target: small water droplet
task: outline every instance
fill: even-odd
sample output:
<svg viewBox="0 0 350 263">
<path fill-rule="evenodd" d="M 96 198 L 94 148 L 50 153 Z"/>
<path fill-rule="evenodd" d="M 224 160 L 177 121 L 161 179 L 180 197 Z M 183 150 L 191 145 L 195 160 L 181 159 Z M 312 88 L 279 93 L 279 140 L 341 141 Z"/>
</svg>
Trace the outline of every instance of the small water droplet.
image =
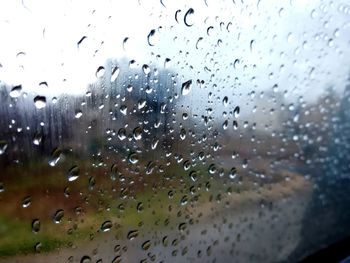
<svg viewBox="0 0 350 263">
<path fill-rule="evenodd" d="M 44 96 L 37 96 L 34 98 L 34 102 L 35 106 L 37 109 L 41 109 L 45 107 L 46 105 L 46 97 Z"/>
<path fill-rule="evenodd" d="M 37 242 L 34 247 L 35 251 L 35 252 L 40 253 L 42 248 L 42 246 L 41 242 Z"/>
<path fill-rule="evenodd" d="M 128 37 L 125 37 L 123 41 L 123 50 L 125 51 L 126 50 L 126 46 L 129 39 Z"/>
<path fill-rule="evenodd" d="M 120 111 L 124 116 L 127 115 L 127 106 L 125 105 L 121 105 L 120 110 Z"/>
<path fill-rule="evenodd" d="M 76 111 L 75 116 L 76 119 L 80 119 L 78 118 L 82 117 L 83 114 L 81 110 L 77 110 L 79 111 Z"/>
<path fill-rule="evenodd" d="M 76 181 L 74 180 L 78 179 L 80 170 L 78 166 L 74 165 L 68 172 L 67 177 L 69 182 Z"/>
<path fill-rule="evenodd" d="M 240 111 L 240 107 L 238 106 L 237 105 L 234 109 L 233 114 L 234 112 L 234 117 L 237 118 L 239 117 Z"/>
<path fill-rule="evenodd" d="M 103 222 L 100 229 L 102 232 L 107 232 L 111 230 L 109 229 L 111 229 L 113 225 L 111 221 L 110 220 L 106 220 L 108 221 Z"/>
<path fill-rule="evenodd" d="M 51 156 L 51 157 L 49 161 L 49 165 L 51 166 L 55 166 L 61 158 L 61 154 L 62 154 L 61 150 L 58 148 L 56 148 L 52 151 Z"/>
<path fill-rule="evenodd" d="M 181 11 L 180 9 L 176 11 L 175 14 L 175 19 L 178 24 L 179 22 L 178 16 Z"/>
<path fill-rule="evenodd" d="M 156 149 L 159 142 L 159 139 L 155 138 L 152 140 L 151 147 L 151 149 L 154 150 Z"/>
<path fill-rule="evenodd" d="M 189 23 L 190 18 L 193 13 L 194 15 L 194 10 L 193 8 L 189 8 L 187 12 L 185 13 L 184 18 L 184 22 L 186 26 L 190 27 L 194 24 Z"/>
<path fill-rule="evenodd" d="M 91 263 L 91 258 L 88 256 L 86 255 L 82 257 L 80 261 L 80 263 Z"/>
<path fill-rule="evenodd" d="M 137 204 L 137 210 L 138 212 L 142 212 L 144 210 L 144 206 L 142 202 L 141 202 Z"/>
<path fill-rule="evenodd" d="M 215 174 L 217 172 L 217 168 L 216 168 L 215 164 L 212 164 L 210 165 L 208 170 L 209 174 Z"/>
<path fill-rule="evenodd" d="M 223 130 L 226 130 L 228 127 L 228 120 L 227 121 L 226 119 L 222 125 Z"/>
<path fill-rule="evenodd" d="M 133 136 L 135 140 L 141 140 L 142 138 L 142 133 L 143 131 L 141 127 L 136 127 L 133 131 Z"/>
<path fill-rule="evenodd" d="M 233 126 L 234 130 L 237 130 L 238 128 L 238 124 L 236 120 L 233 121 Z"/>
<path fill-rule="evenodd" d="M 142 69 L 145 75 L 148 75 L 150 72 L 151 71 L 149 66 L 146 64 L 145 63 L 142 67 Z"/>
<path fill-rule="evenodd" d="M 229 173 L 230 180 L 231 179 L 235 179 L 237 175 L 237 169 L 234 167 L 232 167 Z"/>
<path fill-rule="evenodd" d="M 137 230 L 132 230 L 128 232 L 127 237 L 129 240 L 132 240 L 136 238 L 139 234 L 139 230 L 135 229 Z"/>
<path fill-rule="evenodd" d="M 22 86 L 20 85 L 13 87 L 10 92 L 10 94 L 9 92 L 10 97 L 15 98 L 19 97 L 21 94 L 22 90 Z"/>
<path fill-rule="evenodd" d="M 95 74 L 96 78 L 100 78 L 103 77 L 103 76 L 105 72 L 105 68 L 103 66 L 99 66 L 97 69 Z"/>
<path fill-rule="evenodd" d="M 197 172 L 195 171 L 191 171 L 189 175 L 191 180 L 194 182 L 197 181 L 198 177 Z"/>
<path fill-rule="evenodd" d="M 22 207 L 25 208 L 29 207 L 31 203 L 32 199 L 31 200 L 31 196 L 29 196 L 25 197 L 22 201 Z"/>
<path fill-rule="evenodd" d="M 171 63 L 171 59 L 169 58 L 165 58 L 164 64 L 164 68 L 169 68 Z"/>
<path fill-rule="evenodd" d="M 128 159 L 131 164 L 135 164 L 138 163 L 139 159 L 138 155 L 135 153 L 131 153 L 128 158 Z"/>
<path fill-rule="evenodd" d="M 150 240 L 145 241 L 144 244 L 143 242 L 141 246 L 143 250 L 147 250 L 151 247 L 151 243 Z"/>
<path fill-rule="evenodd" d="M 34 134 L 33 140 L 33 144 L 38 146 L 39 145 L 41 144 L 42 140 L 42 134 L 37 132 L 37 133 Z"/>
<path fill-rule="evenodd" d="M 196 49 L 199 49 L 199 44 L 203 39 L 203 37 L 199 37 L 196 43 Z"/>
<path fill-rule="evenodd" d="M 113 82 L 116 80 L 119 75 L 120 71 L 120 68 L 117 66 L 116 65 L 112 71 L 111 77 L 110 81 Z"/>
<path fill-rule="evenodd" d="M 146 105 L 146 100 L 144 99 L 140 99 L 138 102 L 138 108 L 139 110 L 145 107 Z"/>
<path fill-rule="evenodd" d="M 53 218 L 53 222 L 56 224 L 57 224 L 61 223 L 62 219 L 64 216 L 64 210 L 60 209 L 56 211 Z"/>
<path fill-rule="evenodd" d="M 32 222 L 32 230 L 34 233 L 38 233 L 39 232 L 41 227 L 41 223 L 40 223 L 39 219 L 34 219 Z"/>
<path fill-rule="evenodd" d="M 180 132 L 180 138 L 181 140 L 185 140 L 186 136 L 186 131 L 183 127 Z"/>
<path fill-rule="evenodd" d="M 147 37 L 147 39 L 149 46 L 155 46 L 158 42 L 159 40 L 155 29 L 152 29 L 149 33 Z"/>
<path fill-rule="evenodd" d="M 87 37 L 88 36 L 83 36 L 77 43 L 77 47 L 80 48 L 80 46 Z"/>
<path fill-rule="evenodd" d="M 120 128 L 118 131 L 118 135 L 117 133 L 119 140 L 124 141 L 122 140 L 126 139 L 126 132 L 125 128 Z"/>
<path fill-rule="evenodd" d="M 0 155 L 4 154 L 8 146 L 9 145 L 5 142 L 7 141 L 1 140 L 0 143 Z"/>
<path fill-rule="evenodd" d="M 227 107 L 228 103 L 228 98 L 226 95 L 223 99 L 223 101 L 222 101 L 224 106 Z"/>
<path fill-rule="evenodd" d="M 191 90 L 192 86 L 192 80 L 189 80 L 187 81 L 182 84 L 181 93 L 184 96 L 189 94 Z"/>
</svg>

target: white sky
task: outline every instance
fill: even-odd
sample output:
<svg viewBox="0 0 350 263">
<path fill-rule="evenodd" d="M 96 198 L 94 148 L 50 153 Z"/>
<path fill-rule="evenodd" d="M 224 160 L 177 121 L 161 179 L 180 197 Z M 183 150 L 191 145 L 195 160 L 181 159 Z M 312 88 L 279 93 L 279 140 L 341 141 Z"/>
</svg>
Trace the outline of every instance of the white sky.
<svg viewBox="0 0 350 263">
<path fill-rule="evenodd" d="M 137 60 L 140 64 L 149 63 L 162 65 L 166 57 L 171 58 L 173 69 L 183 75 L 184 80 L 202 78 L 210 85 L 217 84 L 217 93 L 227 92 L 237 76 L 241 85 L 233 92 L 246 94 L 254 90 L 270 89 L 274 83 L 279 83 L 282 89 L 292 90 L 296 88 L 298 95 L 313 97 L 322 92 L 326 85 L 333 84 L 342 86 L 349 72 L 350 58 L 349 45 L 350 37 L 350 8 L 344 5 L 345 1 L 337 1 L 301 0 L 278 1 L 268 0 L 248 1 L 235 0 L 236 4 L 229 0 L 207 0 L 207 6 L 203 0 L 183 1 L 162 0 L 166 8 L 158 1 L 141 0 L 115 1 L 64 1 L 26 0 L 0 1 L 0 30 L 1 34 L 0 51 L 0 80 L 8 84 L 16 85 L 21 84 L 24 91 L 38 93 L 42 95 L 79 94 L 85 91 L 88 84 L 96 80 L 95 72 L 97 68 L 105 63 L 107 59 L 126 57 Z M 159 40 L 154 46 L 148 47 L 147 36 L 151 29 L 156 29 L 156 36 Z M 196 11 L 188 21 L 194 25 L 187 28 L 183 21 L 185 12 L 191 7 Z M 180 8 L 179 23 L 174 20 L 175 12 Z M 48 88 L 39 87 L 39 83 L 45 81 L 49 84 Z M 77 43 L 83 36 L 87 36 L 78 49 Z M 125 37 L 129 38 L 124 51 L 122 43 Z M 236 58 L 240 62 L 235 70 L 232 65 Z M 213 25 L 212 33 L 208 36 L 206 29 Z M 158 62 L 152 53 L 162 55 Z M 203 37 L 196 50 L 197 39 Z M 253 50 L 250 49 L 250 42 L 254 39 Z M 22 51 L 26 55 L 16 55 Z M 226 27 L 230 21 L 229 32 Z M 204 70 L 205 65 L 211 72 Z M 221 29 L 220 22 L 225 22 Z M 218 39 L 223 40 L 218 46 Z M 215 74 L 214 79 L 209 76 Z"/>
</svg>

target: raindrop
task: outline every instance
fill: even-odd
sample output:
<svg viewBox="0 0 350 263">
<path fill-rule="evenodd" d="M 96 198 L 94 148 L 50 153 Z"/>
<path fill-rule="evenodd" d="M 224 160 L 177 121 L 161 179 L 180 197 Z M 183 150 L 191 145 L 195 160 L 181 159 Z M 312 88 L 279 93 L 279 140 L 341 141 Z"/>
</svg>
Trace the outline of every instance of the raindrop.
<svg viewBox="0 0 350 263">
<path fill-rule="evenodd" d="M 223 124 L 222 123 L 222 127 L 225 131 L 228 127 L 228 120 L 225 120 Z"/>
<path fill-rule="evenodd" d="M 77 110 L 79 111 L 76 111 L 75 116 L 76 119 L 79 119 L 83 114 L 81 110 Z"/>
<path fill-rule="evenodd" d="M 126 105 L 122 105 L 120 108 L 120 112 L 124 115 L 127 115 L 127 106 Z"/>
<path fill-rule="evenodd" d="M 209 174 L 215 174 L 217 171 L 215 164 L 212 164 L 210 165 L 208 170 Z"/>
<path fill-rule="evenodd" d="M 10 92 L 10 94 L 9 92 L 10 97 L 15 98 L 19 97 L 21 95 L 22 87 L 23 86 L 19 85 L 14 87 L 13 87 Z"/>
<path fill-rule="evenodd" d="M 31 200 L 31 196 L 29 196 L 25 197 L 22 201 L 22 207 L 25 208 L 29 207 L 31 203 L 32 199 Z"/>
<path fill-rule="evenodd" d="M 125 138 L 126 140 L 126 132 L 125 128 L 121 128 L 122 129 L 119 129 L 118 133 L 118 137 L 122 142 Z"/>
<path fill-rule="evenodd" d="M 111 76 L 111 80 L 109 81 L 114 82 L 116 80 L 119 75 L 120 71 L 120 68 L 117 66 L 116 65 L 112 71 Z"/>
<path fill-rule="evenodd" d="M 152 140 L 151 147 L 151 149 L 154 150 L 156 149 L 159 142 L 159 139 L 155 138 Z"/>
<path fill-rule="evenodd" d="M 142 137 L 142 133 L 143 131 L 141 127 L 136 127 L 133 131 L 133 136 L 135 140 L 140 140 Z"/>
<path fill-rule="evenodd" d="M 195 171 L 191 171 L 189 175 L 191 180 L 194 182 L 197 181 L 198 177 L 197 172 Z"/>
<path fill-rule="evenodd" d="M 148 250 L 151 246 L 151 242 L 148 240 L 144 242 L 144 244 L 143 242 L 141 246 L 143 250 Z"/>
<path fill-rule="evenodd" d="M 179 23 L 178 16 L 181 11 L 180 9 L 176 11 L 175 14 L 175 19 L 177 23 Z"/>
<path fill-rule="evenodd" d="M 80 48 L 80 46 L 82 43 L 87 37 L 88 36 L 83 36 L 77 43 L 77 47 Z"/>
<path fill-rule="evenodd" d="M 99 66 L 98 69 L 97 69 L 95 74 L 97 78 L 99 78 L 103 77 L 103 76 L 105 72 L 105 68 L 103 66 Z"/>
<path fill-rule="evenodd" d="M 150 67 L 146 64 L 145 63 L 142 67 L 142 69 L 145 75 L 148 75 L 150 72 Z"/>
<path fill-rule="evenodd" d="M 138 108 L 139 110 L 145 107 L 146 105 L 146 100 L 144 99 L 140 99 L 138 102 Z"/>
<path fill-rule="evenodd" d="M 32 222 L 32 230 L 34 233 L 38 233 L 39 232 L 41 227 L 41 223 L 40 223 L 39 219 L 34 219 Z"/>
<path fill-rule="evenodd" d="M 169 58 L 165 58 L 164 64 L 164 68 L 168 68 L 170 65 L 171 59 Z"/>
<path fill-rule="evenodd" d="M 0 155 L 4 154 L 8 146 L 9 145 L 5 142 L 7 141 L 0 140 Z"/>
<path fill-rule="evenodd" d="M 136 238 L 139 234 L 139 230 L 135 229 L 137 230 L 132 230 L 128 232 L 127 237 L 129 240 L 132 240 Z"/>
<path fill-rule="evenodd" d="M 237 105 L 234 109 L 233 114 L 234 112 L 234 117 L 237 118 L 239 117 L 240 111 L 240 107 L 238 106 Z"/>
<path fill-rule="evenodd" d="M 62 223 L 61 222 L 61 221 L 64 215 L 64 210 L 60 209 L 56 211 L 53 218 L 53 222 L 56 224 Z"/>
<path fill-rule="evenodd" d="M 238 69 L 240 61 L 239 59 L 235 59 L 234 63 L 233 64 L 234 68 L 237 69 Z"/>
<path fill-rule="evenodd" d="M 44 96 L 36 96 L 34 99 L 34 103 L 37 109 L 41 109 L 45 107 L 46 105 L 46 97 Z"/>
<path fill-rule="evenodd" d="M 77 178 L 78 180 L 80 170 L 78 166 L 74 165 L 68 172 L 67 178 L 68 176 L 68 181 L 70 181 L 71 182 L 76 180 Z"/>
<path fill-rule="evenodd" d="M 233 121 L 233 126 L 234 130 L 237 130 L 238 128 L 238 124 L 236 120 Z"/>
<path fill-rule="evenodd" d="M 138 163 L 139 159 L 138 155 L 135 153 L 131 153 L 128 158 L 128 159 L 131 164 L 135 164 Z"/>
<path fill-rule="evenodd" d="M 187 226 L 187 224 L 185 223 L 180 223 L 178 227 L 179 231 L 184 232 L 186 230 Z"/>
<path fill-rule="evenodd" d="M 250 50 L 252 53 L 254 46 L 255 48 L 255 41 L 253 40 L 251 40 L 250 45 Z"/>
<path fill-rule="evenodd" d="M 184 22 L 186 26 L 190 27 L 194 24 L 189 24 L 189 20 L 192 14 L 194 14 L 194 10 L 195 9 L 191 8 L 185 13 L 184 20 Z"/>
<path fill-rule="evenodd" d="M 125 37 L 123 41 L 123 49 L 125 52 L 126 47 L 125 49 L 127 43 L 129 39 L 128 37 Z"/>
<path fill-rule="evenodd" d="M 158 40 L 157 33 L 156 35 L 156 30 L 154 29 L 152 29 L 149 33 L 147 37 L 147 39 L 149 46 L 155 46 L 157 44 Z"/>
<path fill-rule="evenodd" d="M 82 257 L 80 261 L 80 263 L 91 263 L 91 258 L 88 256 L 86 255 Z"/>
<path fill-rule="evenodd" d="M 100 229 L 102 232 L 107 232 L 111 230 L 109 229 L 111 229 L 113 225 L 111 221 L 110 220 L 106 220 L 108 221 L 103 222 Z"/>
<path fill-rule="evenodd" d="M 144 206 L 142 202 L 141 202 L 137 204 L 137 210 L 138 212 L 142 212 L 144 210 Z"/>
<path fill-rule="evenodd" d="M 213 26 L 209 26 L 207 29 L 207 34 L 209 37 L 211 33 L 214 28 Z"/>
<path fill-rule="evenodd" d="M 231 179 L 235 179 L 237 175 L 237 169 L 234 167 L 232 167 L 229 173 L 230 180 Z"/>
<path fill-rule="evenodd" d="M 187 81 L 182 84 L 181 92 L 182 96 L 183 94 L 184 96 L 189 94 L 191 90 L 192 86 L 192 80 L 189 80 Z"/>
<path fill-rule="evenodd" d="M 38 144 L 39 146 L 42 140 L 42 134 L 37 132 L 37 133 L 34 134 L 33 140 L 33 144 L 38 146 Z"/>
<path fill-rule="evenodd" d="M 42 246 L 41 242 L 37 242 L 34 247 L 35 251 L 35 252 L 40 253 L 42 248 Z"/>
<path fill-rule="evenodd" d="M 49 161 L 49 165 L 51 166 L 55 166 L 61 158 L 61 154 L 62 154 L 61 150 L 58 148 L 56 148 L 52 151 L 51 156 L 51 157 Z"/>
<path fill-rule="evenodd" d="M 186 131 L 183 127 L 180 132 L 180 139 L 183 140 L 186 138 Z"/>
<path fill-rule="evenodd" d="M 132 85 L 128 85 L 127 87 L 127 91 L 130 92 L 133 90 L 133 86 Z"/>
<path fill-rule="evenodd" d="M 227 107 L 228 103 L 228 98 L 229 97 L 225 96 L 222 101 L 224 106 Z"/>
<path fill-rule="evenodd" d="M 199 37 L 196 43 L 196 49 L 200 48 L 198 47 L 199 43 L 203 40 L 203 37 Z"/>
</svg>

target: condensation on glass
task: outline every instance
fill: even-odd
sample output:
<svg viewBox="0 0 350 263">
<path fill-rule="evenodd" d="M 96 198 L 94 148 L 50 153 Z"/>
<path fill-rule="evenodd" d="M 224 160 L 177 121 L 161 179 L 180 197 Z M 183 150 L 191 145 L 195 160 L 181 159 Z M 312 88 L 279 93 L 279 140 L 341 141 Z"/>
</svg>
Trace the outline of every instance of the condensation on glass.
<svg viewBox="0 0 350 263">
<path fill-rule="evenodd" d="M 0 11 L 0 169 L 0 262 L 294 262 L 350 234 L 350 164 L 350 6 L 348 1 L 295 0 L 285 1 L 262 0 L 136 1 L 24 1 L 2 1 Z"/>
</svg>

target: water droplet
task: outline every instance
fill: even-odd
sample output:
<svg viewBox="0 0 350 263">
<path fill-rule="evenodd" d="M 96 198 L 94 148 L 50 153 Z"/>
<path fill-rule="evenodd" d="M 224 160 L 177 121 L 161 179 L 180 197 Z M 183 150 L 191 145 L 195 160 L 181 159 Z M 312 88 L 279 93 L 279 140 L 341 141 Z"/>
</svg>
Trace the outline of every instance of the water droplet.
<svg viewBox="0 0 350 263">
<path fill-rule="evenodd" d="M 159 139 L 155 138 L 152 140 L 151 147 L 151 149 L 154 150 L 156 149 L 159 142 Z"/>
<path fill-rule="evenodd" d="M 15 98 L 19 97 L 21 95 L 22 87 L 23 86 L 19 85 L 14 87 L 13 87 L 10 92 L 10 94 L 9 92 L 10 97 Z"/>
<path fill-rule="evenodd" d="M 238 124 L 236 120 L 233 121 L 233 126 L 234 130 L 237 130 L 238 128 Z"/>
<path fill-rule="evenodd" d="M 189 8 L 187 12 L 185 14 L 184 18 L 184 22 L 186 26 L 190 27 L 194 24 L 190 24 L 189 21 L 192 14 L 194 14 L 194 10 L 193 8 Z"/>
<path fill-rule="evenodd" d="M 53 220 L 53 221 L 56 225 L 57 224 L 61 223 L 61 221 L 64 216 L 64 210 L 60 209 L 59 210 L 58 209 L 54 215 Z"/>
<path fill-rule="evenodd" d="M 37 109 L 41 109 L 45 107 L 46 105 L 46 97 L 44 96 L 37 96 L 34 98 L 34 102 L 35 106 Z"/>
<path fill-rule="evenodd" d="M 29 207 L 31 203 L 32 199 L 31 200 L 31 196 L 29 196 L 25 197 L 22 201 L 22 207 L 25 208 Z"/>
<path fill-rule="evenodd" d="M 234 112 L 234 117 L 237 118 L 239 117 L 240 111 L 240 107 L 238 106 L 237 105 L 234 109 L 233 114 Z"/>
<path fill-rule="evenodd" d="M 40 133 L 35 133 L 33 139 L 33 144 L 38 146 L 38 144 L 39 146 L 42 140 L 42 134 Z"/>
<path fill-rule="evenodd" d="M 156 166 L 155 162 L 151 161 L 147 164 L 146 169 L 146 174 L 151 174 L 156 167 Z"/>
<path fill-rule="evenodd" d="M 39 232 L 41 227 L 41 223 L 40 223 L 39 219 L 34 219 L 32 222 L 32 230 L 34 233 L 38 233 Z"/>
<path fill-rule="evenodd" d="M 224 106 L 227 107 L 228 103 L 228 98 L 229 97 L 225 96 L 222 101 Z"/>
<path fill-rule="evenodd" d="M 152 29 L 149 33 L 147 37 L 147 39 L 149 46 L 155 46 L 158 42 L 159 40 L 155 29 Z"/>
<path fill-rule="evenodd" d="M 189 175 L 191 180 L 194 182 L 197 181 L 198 177 L 197 172 L 195 171 L 191 171 Z"/>
<path fill-rule="evenodd" d="M 137 204 L 137 210 L 138 212 L 142 212 L 144 210 L 144 206 L 142 202 L 141 202 Z"/>
<path fill-rule="evenodd" d="M 217 172 L 217 168 L 216 168 L 215 164 L 212 164 L 210 165 L 208 170 L 209 174 L 215 174 Z"/>
<path fill-rule="evenodd" d="M 192 86 L 192 80 L 189 80 L 185 82 L 182 85 L 181 94 L 184 95 L 184 96 L 189 94 L 191 90 Z"/>
<path fill-rule="evenodd" d="M 122 105 L 120 108 L 120 111 L 124 116 L 127 115 L 127 106 L 126 105 Z"/>
<path fill-rule="evenodd" d="M 186 136 L 186 131 L 183 127 L 180 132 L 180 138 L 181 140 L 185 140 Z"/>
<path fill-rule="evenodd" d="M 42 246 L 41 242 L 37 242 L 34 247 L 35 251 L 35 252 L 40 253 L 42 248 Z"/>
<path fill-rule="evenodd" d="M 131 153 L 128 158 L 128 159 L 131 164 L 135 164 L 138 163 L 139 159 L 138 155 L 135 153 Z"/>
<path fill-rule="evenodd" d="M 146 100 L 144 99 L 140 99 L 138 102 L 138 109 L 141 109 L 145 107 L 146 105 Z"/>
<path fill-rule="evenodd" d="M 76 180 L 77 178 L 78 180 L 80 170 L 78 166 L 74 165 L 68 172 L 67 176 L 68 180 L 69 181 L 71 182 Z"/>
<path fill-rule="evenodd" d="M 135 229 L 137 230 L 132 230 L 128 232 L 127 237 L 129 240 L 132 240 L 136 238 L 139 234 L 139 230 Z"/>
<path fill-rule="evenodd" d="M 125 128 L 120 128 L 122 129 L 119 129 L 117 134 L 119 139 L 119 140 L 124 141 L 122 140 L 126 139 L 126 132 Z"/>
<path fill-rule="evenodd" d="M 171 61 L 171 59 L 170 58 L 166 58 L 164 62 L 164 68 L 169 68 Z"/>
<path fill-rule="evenodd" d="M 102 232 L 107 232 L 111 230 L 109 229 L 111 229 L 113 225 L 111 221 L 110 220 L 106 220 L 108 221 L 103 222 L 100 229 Z"/>
<path fill-rule="evenodd" d="M 91 258 L 88 256 L 86 255 L 82 257 L 80 261 L 80 263 L 91 263 Z"/>
<path fill-rule="evenodd" d="M 125 37 L 123 41 L 123 48 L 124 52 L 126 49 L 126 45 L 129 39 L 128 37 Z"/>
<path fill-rule="evenodd" d="M 144 244 L 143 242 L 141 246 L 143 250 L 148 250 L 151 246 L 151 242 L 148 240 L 144 242 Z"/>
<path fill-rule="evenodd" d="M 105 72 L 105 68 L 103 66 L 99 66 L 97 69 L 95 74 L 96 78 L 100 78 L 103 77 L 103 76 Z"/>
<path fill-rule="evenodd" d="M 235 179 L 237 175 L 237 169 L 234 167 L 232 167 L 229 173 L 230 180 L 231 179 Z"/>
<path fill-rule="evenodd" d="M 255 41 L 253 40 L 251 40 L 250 45 L 250 51 L 252 52 L 255 46 Z"/>
<path fill-rule="evenodd" d="M 79 119 L 83 114 L 81 110 L 77 110 L 79 111 L 76 111 L 75 116 L 76 119 Z"/>
<path fill-rule="evenodd" d="M 49 165 L 51 166 L 55 166 L 61 158 L 61 154 L 62 154 L 61 150 L 58 148 L 56 148 L 52 151 L 51 156 L 51 157 L 49 161 Z"/>
<path fill-rule="evenodd" d="M 226 119 L 222 125 L 223 130 L 226 130 L 228 127 L 228 120 L 227 121 Z"/>
<path fill-rule="evenodd" d="M 0 155 L 4 154 L 8 146 L 9 145 L 5 142 L 7 141 L 1 140 L 0 143 Z"/>
<path fill-rule="evenodd" d="M 187 226 L 187 224 L 185 223 L 180 223 L 178 227 L 179 231 L 183 232 L 184 231 L 186 230 Z"/>
<path fill-rule="evenodd" d="M 80 48 L 80 46 L 82 43 L 87 37 L 88 36 L 83 36 L 77 43 L 77 47 Z"/>
<path fill-rule="evenodd" d="M 145 63 L 142 67 L 142 69 L 145 75 L 148 75 L 150 72 L 151 71 L 149 66 L 146 64 Z"/>
<path fill-rule="evenodd" d="M 119 75 L 120 71 L 120 68 L 117 66 L 116 65 L 112 71 L 111 78 L 111 80 L 109 81 L 114 82 L 116 80 Z"/>
<path fill-rule="evenodd" d="M 4 185 L 1 181 L 0 183 L 0 193 L 4 192 L 5 190 Z"/>
<path fill-rule="evenodd" d="M 141 140 L 142 138 L 142 133 L 143 131 L 141 127 L 136 127 L 133 131 L 133 136 L 135 140 Z"/>
<path fill-rule="evenodd" d="M 177 23 L 179 23 L 178 16 L 181 11 L 180 9 L 176 11 L 175 14 L 175 19 Z"/>
<path fill-rule="evenodd" d="M 199 47 L 199 43 L 203 40 L 203 37 L 199 37 L 196 43 L 196 49 L 200 48 Z"/>
</svg>

